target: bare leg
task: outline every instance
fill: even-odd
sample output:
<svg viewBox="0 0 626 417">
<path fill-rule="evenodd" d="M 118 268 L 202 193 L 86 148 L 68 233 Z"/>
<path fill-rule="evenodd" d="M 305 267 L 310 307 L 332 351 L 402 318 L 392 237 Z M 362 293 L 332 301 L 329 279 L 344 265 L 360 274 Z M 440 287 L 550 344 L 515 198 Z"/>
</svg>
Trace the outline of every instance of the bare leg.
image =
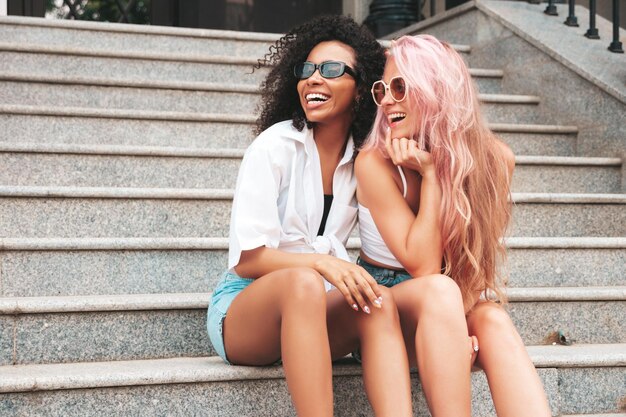
<svg viewBox="0 0 626 417">
<path fill-rule="evenodd" d="M 434 417 L 451 416 L 455 417 L 470 416 L 471 409 L 470 376 L 471 359 L 468 353 L 468 332 L 460 290 L 454 281 L 443 275 L 430 275 L 402 282 L 391 289 L 398 308 L 407 349 L 412 364 L 417 364 L 423 388 L 431 413 Z"/>
<path fill-rule="evenodd" d="M 321 276 L 312 269 L 302 268 L 291 268 L 273 272 L 256 280 L 237 296 L 231 305 L 224 321 L 224 340 L 228 359 L 235 364 L 248 365 L 268 365 L 281 358 L 281 353 L 288 386 L 298 416 L 332 416 L 333 412 L 331 356 L 326 325 L 326 296 Z"/>
<path fill-rule="evenodd" d="M 410 377 L 408 360 L 396 305 L 392 293 L 388 288 L 381 287 L 383 301 L 381 310 L 371 306 L 371 314 L 353 311 L 338 291 L 329 292 L 328 304 L 329 308 L 328 320 L 331 348 L 334 357 L 346 355 L 346 351 L 342 352 L 334 346 L 345 345 L 346 333 L 348 327 L 356 328 L 358 339 L 360 341 L 364 382 L 369 401 L 377 417 L 390 416 L 397 417 L 412 416 Z M 351 351 L 358 345 L 353 344 Z"/>
<path fill-rule="evenodd" d="M 542 417 L 551 415 L 544 389 L 532 362 L 528 355 L 523 342 L 506 311 L 500 306 L 492 302 L 481 302 L 468 314 L 467 321 L 470 332 L 478 337 L 480 348 L 477 360 L 477 364 L 485 371 L 489 384 L 498 417 L 519 417 L 523 416 Z"/>
</svg>

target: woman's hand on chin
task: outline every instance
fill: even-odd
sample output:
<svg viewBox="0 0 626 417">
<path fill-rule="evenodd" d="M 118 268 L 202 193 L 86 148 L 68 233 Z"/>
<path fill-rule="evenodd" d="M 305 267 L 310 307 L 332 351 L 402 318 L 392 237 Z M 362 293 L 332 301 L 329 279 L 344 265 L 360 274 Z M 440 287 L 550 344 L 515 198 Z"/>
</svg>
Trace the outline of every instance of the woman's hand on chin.
<svg viewBox="0 0 626 417">
<path fill-rule="evenodd" d="M 404 137 L 400 138 L 391 138 L 391 130 L 389 129 L 386 134 L 386 149 L 393 163 L 402 167 L 416 171 L 423 177 L 430 176 L 435 174 L 435 169 L 431 154 L 418 148 L 416 141 Z"/>
</svg>

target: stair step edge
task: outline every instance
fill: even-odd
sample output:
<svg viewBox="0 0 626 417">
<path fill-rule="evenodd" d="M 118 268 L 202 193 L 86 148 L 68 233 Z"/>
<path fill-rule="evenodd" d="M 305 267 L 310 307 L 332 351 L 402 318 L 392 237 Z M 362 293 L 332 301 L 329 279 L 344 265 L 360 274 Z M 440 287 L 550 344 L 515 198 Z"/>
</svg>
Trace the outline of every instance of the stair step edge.
<svg viewBox="0 0 626 417">
<path fill-rule="evenodd" d="M 192 237 L 180 238 L 170 237 L 154 238 L 128 237 L 106 238 L 94 237 L 96 238 L 0 238 L 0 251 L 130 251 L 153 250 L 228 250 L 228 237 L 210 237 L 206 238 Z M 506 247 L 510 249 L 590 249 L 594 250 L 603 249 L 626 249 L 626 237 L 506 237 L 505 242 Z M 348 249 L 359 249 L 361 245 L 359 238 L 350 238 L 346 245 Z"/>
<path fill-rule="evenodd" d="M 100 118 L 112 118 L 136 120 L 203 122 L 242 123 L 251 124 L 255 123 L 257 117 L 253 114 L 245 115 L 238 115 L 211 113 L 172 112 L 162 111 L 147 111 L 132 109 L 114 109 L 70 107 L 33 106 L 27 105 L 0 105 L 0 114 L 67 117 Z M 500 133 L 523 133 L 546 134 L 577 134 L 579 129 L 575 126 L 556 125 L 513 124 L 508 123 L 489 123 L 490 130 Z"/>
<path fill-rule="evenodd" d="M 18 143 L 8 142 L 0 142 L 0 152 L 7 153 L 31 153 L 60 154 L 128 156 L 173 157 L 206 158 L 242 158 L 245 153 L 245 149 L 237 148 L 196 148 L 157 146 L 102 145 L 94 144 L 51 144 L 31 142 L 22 142 Z M 550 156 L 540 156 L 516 155 L 515 160 L 517 165 L 581 166 L 599 166 L 614 167 L 623 165 L 621 158 L 615 157 Z"/>
<path fill-rule="evenodd" d="M 12 186 L 0 185 L 0 197 L 27 198 L 88 198 L 111 199 L 178 199 L 225 200 L 232 199 L 234 195 L 234 189 L 174 188 L 109 187 L 41 186 Z M 512 194 L 513 202 L 517 204 L 525 203 L 584 204 L 626 204 L 626 194 L 552 193 L 531 193 L 517 192 Z"/>
<path fill-rule="evenodd" d="M 19 297 L 0 297 L 0 314 L 9 315 L 20 314 L 66 313 L 85 312 L 120 311 L 165 310 L 196 309 L 206 309 L 209 305 L 210 293 L 162 293 L 156 294 L 89 295 L 73 296 Z M 626 286 L 616 286 L 612 287 L 546 287 L 524 288 L 507 288 L 507 294 L 511 302 L 559 302 L 582 301 L 626 301 Z"/>
<path fill-rule="evenodd" d="M 283 366 L 255 367 L 233 366 L 225 364 L 219 357 L 201 357 L 199 358 L 179 358 L 167 359 L 38 365 L 14 365 L 0 367 L 0 393 L 21 392 L 144 385 L 208 382 L 220 382 L 271 379 L 284 379 Z M 536 367 L 545 368 L 597 367 L 626 366 L 626 344 L 609 345 L 539 346 L 528 346 L 527 349 Z M 333 376 L 358 376 L 362 374 L 361 366 L 354 363 L 338 363 L 333 366 Z"/>
</svg>

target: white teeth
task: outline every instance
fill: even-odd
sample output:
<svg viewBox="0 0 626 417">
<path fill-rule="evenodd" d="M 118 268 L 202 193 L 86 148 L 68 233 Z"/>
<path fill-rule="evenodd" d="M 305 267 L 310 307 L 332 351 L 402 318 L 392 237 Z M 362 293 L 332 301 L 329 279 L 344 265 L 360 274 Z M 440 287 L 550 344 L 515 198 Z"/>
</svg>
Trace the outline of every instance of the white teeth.
<svg viewBox="0 0 626 417">
<path fill-rule="evenodd" d="M 309 102 L 315 100 L 325 101 L 329 99 L 331 97 L 318 93 L 311 93 L 306 95 L 306 100 Z"/>
<path fill-rule="evenodd" d="M 388 115 L 388 119 L 391 121 L 395 121 L 403 119 L 406 117 L 406 113 L 396 112 L 398 113 L 392 113 Z"/>
</svg>

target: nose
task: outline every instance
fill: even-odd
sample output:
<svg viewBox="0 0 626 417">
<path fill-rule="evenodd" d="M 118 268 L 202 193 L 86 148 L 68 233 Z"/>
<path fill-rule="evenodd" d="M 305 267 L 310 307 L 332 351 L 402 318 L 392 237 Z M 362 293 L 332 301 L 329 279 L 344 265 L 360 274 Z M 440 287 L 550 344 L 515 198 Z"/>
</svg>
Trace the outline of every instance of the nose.
<svg viewBox="0 0 626 417">
<path fill-rule="evenodd" d="M 319 70 L 319 68 L 316 68 L 313 74 L 308 78 L 307 79 L 307 83 L 310 84 L 318 84 L 322 83 L 323 78 L 320 73 Z"/>
<path fill-rule="evenodd" d="M 392 99 L 391 95 L 391 92 L 389 88 L 385 88 L 385 93 L 381 101 L 381 106 L 386 106 L 394 104 L 396 102 Z"/>
</svg>

